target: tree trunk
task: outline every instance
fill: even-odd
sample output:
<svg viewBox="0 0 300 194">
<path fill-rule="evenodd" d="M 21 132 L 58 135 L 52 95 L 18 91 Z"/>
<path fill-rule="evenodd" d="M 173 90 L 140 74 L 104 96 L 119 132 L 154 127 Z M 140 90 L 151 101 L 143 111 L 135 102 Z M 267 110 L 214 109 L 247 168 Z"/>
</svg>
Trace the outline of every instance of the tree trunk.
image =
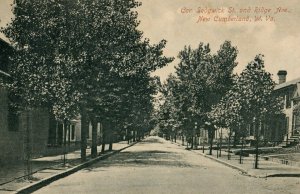
<svg viewBox="0 0 300 194">
<path fill-rule="evenodd" d="M 231 134 L 231 130 L 228 138 L 228 152 L 227 150 L 228 154 L 227 155 L 229 161 L 231 159 L 230 150 L 230 144 Z"/>
<path fill-rule="evenodd" d="M 112 151 L 113 145 L 113 134 L 114 128 L 115 127 L 113 122 L 112 124 L 112 121 L 108 121 L 107 124 L 107 131 L 109 143 L 109 151 Z"/>
<path fill-rule="evenodd" d="M 63 127 L 64 132 L 63 137 L 63 163 L 64 167 L 66 163 L 66 156 L 67 152 L 66 148 L 67 144 L 67 122 L 68 121 L 64 120 Z"/>
<path fill-rule="evenodd" d="M 210 140 L 210 148 L 209 155 L 212 155 L 212 151 L 213 143 L 213 137 L 211 137 Z"/>
<path fill-rule="evenodd" d="M 233 147 L 236 148 L 237 142 L 238 140 L 238 136 L 236 132 L 235 131 L 234 138 Z"/>
<path fill-rule="evenodd" d="M 26 124 L 24 134 L 24 148 L 23 146 L 24 152 L 24 170 L 25 178 L 28 180 L 32 179 L 32 173 L 31 156 L 31 151 L 32 147 L 31 138 L 31 129 L 30 124 L 31 126 L 30 119 L 30 112 L 28 109 L 26 112 Z"/>
<path fill-rule="evenodd" d="M 106 130 L 107 126 L 106 123 L 107 122 L 103 121 L 102 126 L 103 126 L 102 133 L 102 138 L 101 149 L 101 153 L 104 153 L 105 151 L 105 146 L 106 142 L 107 134 L 106 135 L 107 131 L 106 133 L 107 129 Z"/>
<path fill-rule="evenodd" d="M 85 109 L 84 107 L 81 111 L 81 160 L 82 162 L 86 161 L 86 154 L 87 142 L 86 135 L 89 127 L 88 124 L 88 119 L 87 114 Z"/>
<path fill-rule="evenodd" d="M 222 127 L 221 129 L 220 142 L 219 156 L 221 157 L 222 155 L 222 145 L 223 139 L 221 138 L 223 138 L 222 134 L 223 136 L 222 131 Z"/>
<path fill-rule="evenodd" d="M 69 123 L 67 130 L 68 128 L 68 151 L 70 151 L 71 139 L 71 126 Z"/>
<path fill-rule="evenodd" d="M 240 152 L 240 162 L 238 163 L 242 164 L 243 151 L 244 143 L 244 138 L 243 136 L 242 143 L 242 144 Z"/>
<path fill-rule="evenodd" d="M 256 128 L 256 123 L 254 123 L 254 126 L 256 130 L 255 129 L 256 137 L 256 142 L 255 157 L 255 169 L 258 169 L 258 162 L 259 148 L 258 150 L 259 146 L 259 131 L 261 127 L 261 123 L 259 123 L 259 129 Z"/>
<path fill-rule="evenodd" d="M 194 137 L 192 135 L 191 140 L 191 149 L 194 149 Z"/>
<path fill-rule="evenodd" d="M 137 141 L 136 140 L 136 130 L 134 130 L 133 133 L 133 142 Z"/>
<path fill-rule="evenodd" d="M 189 141 L 189 137 L 186 137 L 186 147 L 188 150 Z"/>
<path fill-rule="evenodd" d="M 141 137 L 140 134 L 140 130 L 137 130 L 137 141 L 138 141 L 142 140 L 139 138 Z"/>
<path fill-rule="evenodd" d="M 128 128 L 126 131 L 126 139 L 128 144 L 130 144 L 130 134 Z"/>
<path fill-rule="evenodd" d="M 105 151 L 105 143 L 103 141 L 102 143 L 101 146 L 102 144 L 101 149 L 101 153 L 104 153 Z"/>
<path fill-rule="evenodd" d="M 209 135 L 210 146 L 209 155 L 212 155 L 213 142 L 214 134 L 214 130 L 211 129 L 208 131 Z"/>
<path fill-rule="evenodd" d="M 95 118 L 93 118 L 91 119 L 92 131 L 92 140 L 91 153 L 91 157 L 93 158 L 97 157 L 97 124 L 98 124 Z"/>
<path fill-rule="evenodd" d="M 113 143 L 114 142 L 110 141 L 109 146 L 109 151 L 112 151 L 113 147 Z"/>
</svg>

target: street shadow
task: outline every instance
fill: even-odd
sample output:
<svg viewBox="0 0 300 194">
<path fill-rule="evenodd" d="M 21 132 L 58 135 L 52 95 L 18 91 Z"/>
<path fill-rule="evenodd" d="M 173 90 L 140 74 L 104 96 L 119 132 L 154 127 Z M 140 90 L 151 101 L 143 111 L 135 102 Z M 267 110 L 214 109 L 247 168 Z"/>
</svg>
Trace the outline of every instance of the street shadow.
<svg viewBox="0 0 300 194">
<path fill-rule="evenodd" d="M 163 144 L 164 143 L 161 139 L 155 138 L 148 138 L 144 140 L 139 142 L 139 144 L 145 144 L 154 143 Z"/>
<path fill-rule="evenodd" d="M 86 168 L 87 171 L 97 171 L 101 170 L 102 166 L 103 168 L 112 167 L 136 167 L 159 166 L 177 167 L 182 168 L 189 168 L 195 167 L 195 166 L 188 163 L 184 160 L 183 155 L 182 155 L 178 153 L 165 151 L 155 150 L 148 150 L 146 151 L 124 151 L 120 153 L 119 153 L 112 157 L 102 161 L 92 166 L 93 167 Z"/>
<path fill-rule="evenodd" d="M 25 164 L 22 162 L 18 162 L 14 163 L 10 163 L 2 164 L 0 166 L 0 185 L 9 182 L 13 180 L 24 176 L 24 172 L 27 172 Z M 30 167 L 32 171 L 32 172 L 41 171 L 39 170 L 49 169 L 53 166 L 57 165 L 61 163 L 61 161 L 31 161 L 30 163 Z"/>
</svg>

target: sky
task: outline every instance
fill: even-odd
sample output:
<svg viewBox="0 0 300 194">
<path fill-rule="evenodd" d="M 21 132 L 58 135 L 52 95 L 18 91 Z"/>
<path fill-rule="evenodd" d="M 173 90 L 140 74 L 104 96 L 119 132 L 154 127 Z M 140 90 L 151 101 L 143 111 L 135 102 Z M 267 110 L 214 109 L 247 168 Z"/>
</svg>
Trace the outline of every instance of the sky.
<svg viewBox="0 0 300 194">
<path fill-rule="evenodd" d="M 164 54 L 167 56 L 173 56 L 177 58 L 178 52 L 183 49 L 185 45 L 190 45 L 195 49 L 200 42 L 209 43 L 214 54 L 217 51 L 222 43 L 226 40 L 231 41 L 232 45 L 236 46 L 239 51 L 237 59 L 238 65 L 234 72 L 240 73 L 250 61 L 252 61 L 257 54 L 263 54 L 265 57 L 265 62 L 266 70 L 274 74 L 273 79 L 277 81 L 277 74 L 278 70 L 288 70 L 287 80 L 291 80 L 300 77 L 300 59 L 299 55 L 300 47 L 300 6 L 299 1 L 295 0 L 225 0 L 141 0 L 142 6 L 138 8 L 139 18 L 141 22 L 139 28 L 144 32 L 144 36 L 150 39 L 152 43 L 156 43 L 162 39 L 168 40 Z M 229 15 L 233 16 L 247 17 L 251 18 L 251 22 L 219 22 L 218 19 Z M 162 77 L 162 81 L 166 78 L 168 74 L 174 72 L 174 66 L 178 64 L 178 58 L 171 64 L 164 68 L 154 73 Z M 200 16 L 210 18 L 209 22 L 197 22 Z M 262 21 L 254 22 L 255 16 L 262 16 Z M 223 7 L 223 12 L 209 14 L 208 11 L 222 10 Z M 269 21 L 272 16 L 274 21 Z M 231 11 L 234 7 L 234 12 Z M 277 9 L 280 12 L 276 13 Z M 266 21 L 267 16 L 269 20 Z"/>
<path fill-rule="evenodd" d="M 274 80 L 277 81 L 277 75 L 278 70 L 287 70 L 287 81 L 300 77 L 300 59 L 299 55 L 300 47 L 300 5 L 298 0 L 192 0 L 139 0 L 143 5 L 136 9 L 140 23 L 139 29 L 144 32 L 144 37 L 149 39 L 154 44 L 163 39 L 167 40 L 167 45 L 163 52 L 167 56 L 176 58 L 171 64 L 155 72 L 154 75 L 159 75 L 163 81 L 169 74 L 175 72 L 174 66 L 178 64 L 177 54 L 183 49 L 185 45 L 191 45 L 192 48 L 196 48 L 200 42 L 209 43 L 213 53 L 217 52 L 220 46 L 225 40 L 229 40 L 239 51 L 237 59 L 238 65 L 234 72 L 240 73 L 248 63 L 253 60 L 257 54 L 263 54 L 265 57 L 265 62 L 266 70 L 270 72 L 274 75 Z M 13 16 L 11 12 L 11 6 L 12 0 L 0 0 L 0 26 L 5 26 Z M 247 21 L 235 21 L 223 22 L 228 17 L 235 19 L 241 19 Z M 255 17 L 261 17 L 261 21 L 259 20 L 255 22 Z M 0 37 L 5 39 L 2 34 Z"/>
</svg>

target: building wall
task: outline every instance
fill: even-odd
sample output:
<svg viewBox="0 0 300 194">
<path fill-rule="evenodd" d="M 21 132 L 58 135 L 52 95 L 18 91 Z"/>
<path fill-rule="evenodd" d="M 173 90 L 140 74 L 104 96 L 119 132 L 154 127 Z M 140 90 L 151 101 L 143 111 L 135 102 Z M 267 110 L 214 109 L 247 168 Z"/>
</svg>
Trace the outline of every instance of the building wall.
<svg viewBox="0 0 300 194">
<path fill-rule="evenodd" d="M 293 108 L 293 101 L 292 104 L 291 108 L 285 109 L 283 110 L 285 111 L 283 111 L 287 119 L 288 116 L 288 123 L 286 123 L 288 129 L 286 129 L 288 130 L 284 132 L 289 134 L 289 138 L 291 136 L 293 124 L 293 111 L 292 106 Z"/>
<path fill-rule="evenodd" d="M 45 110 L 40 109 L 38 110 L 32 111 L 30 114 L 31 121 L 30 125 L 32 132 L 33 130 L 32 137 L 32 142 L 33 148 L 32 146 L 34 158 L 35 157 L 43 156 L 47 149 L 48 136 L 49 126 L 49 115 L 47 111 Z"/>
<path fill-rule="evenodd" d="M 0 149 L 0 163 L 11 162 L 22 159 L 23 146 L 22 141 L 23 140 L 22 136 L 23 134 L 21 130 L 15 131 L 10 131 L 8 128 L 8 102 L 7 93 L 6 89 L 2 86 L 0 84 Z"/>
<path fill-rule="evenodd" d="M 97 144 L 99 145 L 101 141 L 102 136 L 101 125 L 100 123 L 97 123 Z M 87 142 L 90 147 L 92 143 L 92 126 L 90 121 L 89 126 L 89 128 L 87 136 Z"/>
<path fill-rule="evenodd" d="M 75 123 L 75 141 L 81 141 L 81 124 L 80 119 L 79 121 Z"/>
<path fill-rule="evenodd" d="M 29 134 L 31 147 L 31 151 L 32 157 L 38 157 L 42 155 L 47 152 L 47 144 L 49 125 L 49 117 L 47 111 L 42 109 L 34 110 L 29 112 L 23 112 L 19 115 L 15 121 L 18 127 L 14 130 L 10 130 L 8 118 L 9 110 L 8 105 L 7 90 L 2 86 L 0 86 L 0 148 L 0 163 L 13 162 L 24 159 L 24 152 L 23 147 L 25 143 L 25 130 L 28 126 L 30 132 Z"/>
</svg>

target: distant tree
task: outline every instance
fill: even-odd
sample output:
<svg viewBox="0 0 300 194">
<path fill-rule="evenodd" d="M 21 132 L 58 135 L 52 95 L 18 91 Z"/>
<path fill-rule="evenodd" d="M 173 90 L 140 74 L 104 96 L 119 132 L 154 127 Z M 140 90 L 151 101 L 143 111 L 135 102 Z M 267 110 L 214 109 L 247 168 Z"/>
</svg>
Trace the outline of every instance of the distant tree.
<svg viewBox="0 0 300 194">
<path fill-rule="evenodd" d="M 236 86 L 236 82 L 237 76 L 235 80 L 235 81 L 233 85 L 229 91 L 227 91 L 225 95 L 220 101 L 218 104 L 214 105 L 208 115 L 210 121 L 211 119 L 212 123 L 212 124 L 218 128 L 225 128 L 229 129 L 228 138 L 228 149 L 231 149 L 230 148 L 230 140 L 233 133 L 234 132 L 236 136 L 238 132 L 239 134 L 246 133 L 239 130 L 243 129 L 240 126 L 244 124 L 243 117 L 242 119 L 241 105 L 239 101 L 239 96 L 238 98 L 239 93 Z M 222 138 L 221 141 L 222 143 Z M 228 151 L 229 154 L 229 150 Z"/>
<path fill-rule="evenodd" d="M 190 118 L 185 121 L 189 123 L 190 128 L 193 132 L 195 121 L 198 121 L 200 126 L 206 122 L 210 122 L 208 115 L 211 110 L 212 106 L 217 104 L 225 94 L 233 85 L 233 70 L 237 63 L 235 62 L 238 52 L 236 48 L 232 46 L 229 41 L 225 41 L 220 47 L 219 51 L 215 54 L 211 54 L 210 46 L 202 43 L 194 50 L 190 47 L 186 47 L 178 55 L 180 61 L 177 68 L 176 66 L 176 73 L 182 84 L 182 87 L 186 90 L 184 94 L 190 100 L 187 106 L 189 114 L 185 115 Z M 192 131 L 191 136 L 195 135 Z"/>
<path fill-rule="evenodd" d="M 188 119 L 191 113 L 189 109 L 190 100 L 186 92 L 187 91 L 184 87 L 181 81 L 174 74 L 170 74 L 167 79 L 165 83 L 161 86 L 161 100 L 162 102 L 159 108 L 160 121 L 161 129 L 165 129 L 165 134 L 176 141 L 178 133 L 179 134 L 189 137 L 191 136 L 190 131 L 190 123 Z"/>
</svg>

